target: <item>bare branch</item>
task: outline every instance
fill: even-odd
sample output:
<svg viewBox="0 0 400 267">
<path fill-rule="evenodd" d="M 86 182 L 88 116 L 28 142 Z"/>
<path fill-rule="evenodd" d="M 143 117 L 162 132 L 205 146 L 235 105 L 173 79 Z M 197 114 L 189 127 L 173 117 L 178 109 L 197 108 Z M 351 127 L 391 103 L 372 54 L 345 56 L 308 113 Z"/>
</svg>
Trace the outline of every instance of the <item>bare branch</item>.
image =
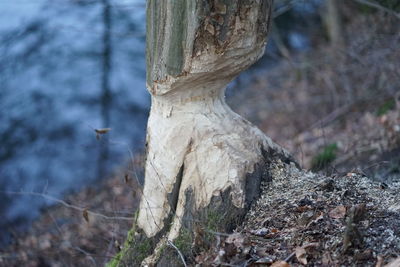
<svg viewBox="0 0 400 267">
<path fill-rule="evenodd" d="M 180 251 L 172 242 L 173 241 L 167 240 L 168 245 L 172 247 L 176 250 L 179 255 L 184 266 L 187 267 L 187 265 L 183 256 L 183 255 Z"/>
<path fill-rule="evenodd" d="M 122 220 L 131 221 L 135 219 L 132 217 L 112 216 L 108 216 L 100 213 L 94 212 L 82 207 L 77 206 L 70 204 L 65 201 L 46 194 L 35 192 L 26 192 L 20 191 L 22 192 L 8 191 L 0 191 L 0 193 L 8 194 L 13 195 L 29 195 L 39 197 L 41 197 L 45 199 L 50 200 L 57 203 L 69 208 L 82 212 L 84 212 L 84 211 L 93 216 L 96 216 L 104 219 L 111 220 Z"/>
<path fill-rule="evenodd" d="M 394 11 L 379 4 L 373 1 L 367 0 L 353 0 L 361 4 L 363 4 L 385 12 L 394 16 L 400 19 L 400 14 Z"/>
<path fill-rule="evenodd" d="M 301 0 L 293 0 L 291 1 L 285 5 L 278 9 L 273 11 L 273 17 L 272 15 L 273 19 L 274 19 L 279 16 L 285 13 L 291 9 L 292 9 L 295 4 Z"/>
</svg>

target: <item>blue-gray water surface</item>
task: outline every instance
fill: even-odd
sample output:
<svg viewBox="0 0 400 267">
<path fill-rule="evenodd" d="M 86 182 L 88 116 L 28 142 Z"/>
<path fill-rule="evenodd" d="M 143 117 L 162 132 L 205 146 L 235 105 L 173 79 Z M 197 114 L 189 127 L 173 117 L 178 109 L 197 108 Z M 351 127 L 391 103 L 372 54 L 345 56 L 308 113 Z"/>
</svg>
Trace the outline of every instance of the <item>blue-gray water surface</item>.
<svg viewBox="0 0 400 267">
<path fill-rule="evenodd" d="M 108 175 L 115 168 L 129 158 L 129 150 L 134 151 L 143 146 L 147 113 L 150 101 L 145 88 L 145 4 L 145 0 L 112 1 L 109 24 L 104 21 L 104 4 L 100 1 L 78 1 L 16 0 L 0 2 L 0 197 L 1 232 L 0 239 L 4 242 L 10 232 L 25 225 L 39 214 L 41 207 L 52 204 L 43 198 L 30 196 L 28 192 L 38 192 L 60 198 L 67 192 L 78 189 Z M 97 140 L 93 129 L 111 127 L 106 139 Z M 108 69 L 104 70 L 105 46 L 110 48 L 107 57 L 111 60 Z M 103 80 L 106 75 L 108 81 L 106 103 L 102 99 L 104 91 Z M 99 154 L 104 152 L 107 144 L 107 158 L 102 158 Z M 111 39 L 106 46 L 104 38 L 106 34 Z M 22 194 L 8 194 L 11 192 L 25 192 Z"/>
</svg>

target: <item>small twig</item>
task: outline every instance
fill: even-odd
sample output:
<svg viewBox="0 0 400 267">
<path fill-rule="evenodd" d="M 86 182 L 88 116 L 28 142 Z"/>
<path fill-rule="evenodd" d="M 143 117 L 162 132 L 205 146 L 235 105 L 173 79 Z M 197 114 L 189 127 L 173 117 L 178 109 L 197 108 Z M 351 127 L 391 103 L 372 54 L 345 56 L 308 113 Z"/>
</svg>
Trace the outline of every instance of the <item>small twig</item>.
<svg viewBox="0 0 400 267">
<path fill-rule="evenodd" d="M 134 159 L 132 150 L 129 147 L 126 143 L 121 142 L 117 142 L 113 141 L 112 143 L 126 146 L 126 148 L 130 156 L 132 164 L 132 172 L 134 175 L 137 182 L 138 187 L 137 187 L 140 191 L 142 198 L 146 203 L 148 207 L 150 214 L 153 220 L 153 221 L 159 230 L 161 231 L 162 229 L 158 224 L 153 214 L 152 209 L 156 208 L 157 207 L 152 208 L 150 205 L 150 203 L 146 197 L 143 190 L 140 185 L 141 185 L 133 164 Z M 157 175 L 159 175 L 158 174 L 157 170 L 155 170 Z"/>
<path fill-rule="evenodd" d="M 302 246 L 302 248 L 306 249 L 310 247 L 314 247 L 318 246 L 318 243 L 316 242 L 312 242 L 314 243 L 310 243 L 306 245 Z M 287 262 L 289 262 L 290 261 L 292 257 L 296 255 L 296 252 L 293 252 L 282 261 Z"/>
<path fill-rule="evenodd" d="M 325 117 L 316 122 L 312 125 L 311 125 L 310 129 L 313 129 L 319 127 L 323 127 L 327 125 L 331 122 L 336 120 L 339 117 L 343 115 L 348 112 L 348 110 L 353 106 L 349 104 L 347 104 L 336 109 Z"/>
<path fill-rule="evenodd" d="M 291 1 L 282 7 L 278 9 L 273 11 L 273 19 L 274 19 L 279 16 L 285 13 L 291 9 L 296 3 L 296 2 L 300 2 L 300 0 L 293 0 Z"/>
<path fill-rule="evenodd" d="M 110 255 L 113 247 L 114 245 L 114 235 L 111 240 L 110 238 L 110 240 L 108 244 L 107 249 L 105 253 L 106 256 Z M 105 258 L 103 262 L 103 266 L 106 266 L 108 261 L 110 260 L 106 258 Z"/>
<path fill-rule="evenodd" d="M 69 246 L 72 248 L 82 253 L 90 259 L 94 266 L 98 266 L 98 265 L 96 261 L 91 254 L 81 248 L 77 246 Z"/>
<path fill-rule="evenodd" d="M 124 217 L 118 216 L 114 217 L 91 211 L 84 208 L 67 203 L 67 202 L 49 195 L 41 193 L 35 192 L 26 192 L 4 191 L 0 191 L 0 193 L 16 195 L 28 195 L 40 197 L 53 201 L 66 207 L 69 208 L 80 211 L 80 212 L 84 212 L 84 211 L 91 215 L 103 218 L 103 219 L 114 220 L 122 220 L 131 221 L 135 218 L 131 217 Z"/>
<path fill-rule="evenodd" d="M 370 165 L 362 169 L 363 173 L 365 170 L 368 170 L 375 167 L 380 165 L 383 164 L 388 164 L 391 162 L 387 161 L 380 161 L 382 162 L 377 162 Z"/>
<path fill-rule="evenodd" d="M 205 229 L 203 230 L 209 233 L 213 234 L 217 236 L 222 236 L 229 237 L 230 235 L 225 233 L 217 232 Z"/>
<path fill-rule="evenodd" d="M 289 256 L 284 259 L 285 262 L 291 261 L 290 260 L 295 254 L 295 252 L 292 252 Z"/>
<path fill-rule="evenodd" d="M 400 19 L 400 14 L 394 11 L 379 4 L 375 2 L 367 0 L 353 0 L 361 4 L 363 4 L 380 10 L 390 14 L 396 17 L 396 18 Z"/>
<path fill-rule="evenodd" d="M 173 241 L 167 240 L 168 245 L 172 247 L 176 250 L 179 255 L 184 266 L 187 267 L 187 265 L 185 261 L 184 257 L 180 250 L 171 242 Z"/>
</svg>

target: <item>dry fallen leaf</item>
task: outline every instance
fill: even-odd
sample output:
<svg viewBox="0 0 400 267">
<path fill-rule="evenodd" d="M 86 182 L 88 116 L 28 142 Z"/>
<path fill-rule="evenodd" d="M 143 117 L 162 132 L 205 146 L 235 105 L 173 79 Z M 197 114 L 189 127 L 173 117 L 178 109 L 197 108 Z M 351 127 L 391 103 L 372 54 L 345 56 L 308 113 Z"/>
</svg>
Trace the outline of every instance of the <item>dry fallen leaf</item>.
<svg viewBox="0 0 400 267">
<path fill-rule="evenodd" d="M 82 215 L 86 222 L 89 222 L 89 214 L 87 210 L 88 209 L 84 209 L 82 212 Z"/>
<path fill-rule="evenodd" d="M 326 266 L 330 266 L 333 265 L 333 261 L 331 256 L 329 252 L 324 252 L 322 256 L 322 264 Z"/>
<path fill-rule="evenodd" d="M 82 213 L 83 216 L 86 222 L 89 222 L 89 217 L 88 210 L 86 209 L 84 209 Z"/>
<path fill-rule="evenodd" d="M 319 222 L 319 221 L 324 219 L 324 215 L 322 211 L 317 217 L 318 218 L 316 218 L 308 223 L 307 226 L 308 227 L 314 223 L 315 223 L 315 224 Z"/>
<path fill-rule="evenodd" d="M 311 210 L 303 213 L 302 214 L 298 219 L 298 224 L 302 226 L 304 226 L 310 223 L 314 217 L 315 214 L 314 211 Z"/>
<path fill-rule="evenodd" d="M 94 130 L 96 133 L 96 139 L 99 140 L 101 136 L 102 135 L 107 133 L 112 129 L 110 128 L 101 128 L 99 129 L 94 129 Z"/>
<path fill-rule="evenodd" d="M 98 134 L 104 134 L 108 133 L 111 129 L 112 128 L 102 128 L 98 129 L 95 129 L 95 132 Z"/>
<path fill-rule="evenodd" d="M 302 247 L 296 247 L 295 252 L 296 257 L 299 262 L 304 265 L 307 265 L 307 254 L 306 250 Z"/>
<path fill-rule="evenodd" d="M 229 235 L 225 241 L 225 243 L 229 244 L 233 244 L 237 247 L 243 247 L 243 246 L 245 242 L 245 238 L 239 233 L 234 233 L 230 235 Z"/>
<path fill-rule="evenodd" d="M 278 262 L 274 262 L 270 267 L 290 267 L 290 265 L 285 261 L 276 261 Z"/>
<path fill-rule="evenodd" d="M 340 219 L 345 217 L 346 213 L 346 207 L 342 205 L 341 205 L 339 206 L 338 206 L 330 211 L 329 214 L 330 217 L 336 219 Z"/>
<path fill-rule="evenodd" d="M 377 262 L 375 266 L 376 267 L 382 267 L 383 261 L 383 257 L 381 256 L 377 256 Z"/>
<path fill-rule="evenodd" d="M 385 265 L 384 267 L 400 267 L 400 257 L 396 259 Z"/>
<path fill-rule="evenodd" d="M 308 210 L 310 210 L 310 206 L 309 206 L 305 205 L 307 206 L 300 206 L 296 208 L 296 211 L 300 212 L 304 212 Z"/>
</svg>

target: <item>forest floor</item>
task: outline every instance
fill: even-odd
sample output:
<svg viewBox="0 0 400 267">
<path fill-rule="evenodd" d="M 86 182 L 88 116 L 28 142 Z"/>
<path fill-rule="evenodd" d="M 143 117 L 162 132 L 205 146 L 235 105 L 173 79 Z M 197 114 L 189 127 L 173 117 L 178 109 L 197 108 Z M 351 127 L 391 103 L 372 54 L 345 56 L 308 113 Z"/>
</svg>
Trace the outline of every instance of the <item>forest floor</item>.
<svg viewBox="0 0 400 267">
<path fill-rule="evenodd" d="M 282 166 L 282 178 L 263 185 L 263 192 L 259 201 L 253 205 L 242 225 L 233 234 L 216 236 L 216 243 L 206 252 L 191 260 L 203 265 L 252 266 L 382 266 L 400 257 L 400 94 L 400 52 L 398 48 L 400 33 L 392 34 L 388 21 L 381 17 L 365 16 L 349 25 L 348 31 L 354 33 L 346 48 L 334 50 L 324 45 L 310 53 L 296 55 L 263 72 L 258 72 L 250 84 L 236 83 L 235 93 L 228 101 L 233 109 L 255 124 L 294 155 L 302 167 L 311 171 L 300 171 L 291 166 Z M 0 253 L 0 266 L 100 266 L 107 262 L 120 250 L 132 222 L 132 218 L 140 197 L 140 187 L 136 178 L 142 174 L 143 158 L 139 155 L 134 161 L 133 167 L 123 169 L 98 185 L 68 196 L 63 203 L 44 210 L 42 215 L 25 234 L 16 233 L 14 243 Z M 398 262 L 389 266 L 400 266 Z M 373 25 L 367 28 L 359 25 Z"/>
</svg>

